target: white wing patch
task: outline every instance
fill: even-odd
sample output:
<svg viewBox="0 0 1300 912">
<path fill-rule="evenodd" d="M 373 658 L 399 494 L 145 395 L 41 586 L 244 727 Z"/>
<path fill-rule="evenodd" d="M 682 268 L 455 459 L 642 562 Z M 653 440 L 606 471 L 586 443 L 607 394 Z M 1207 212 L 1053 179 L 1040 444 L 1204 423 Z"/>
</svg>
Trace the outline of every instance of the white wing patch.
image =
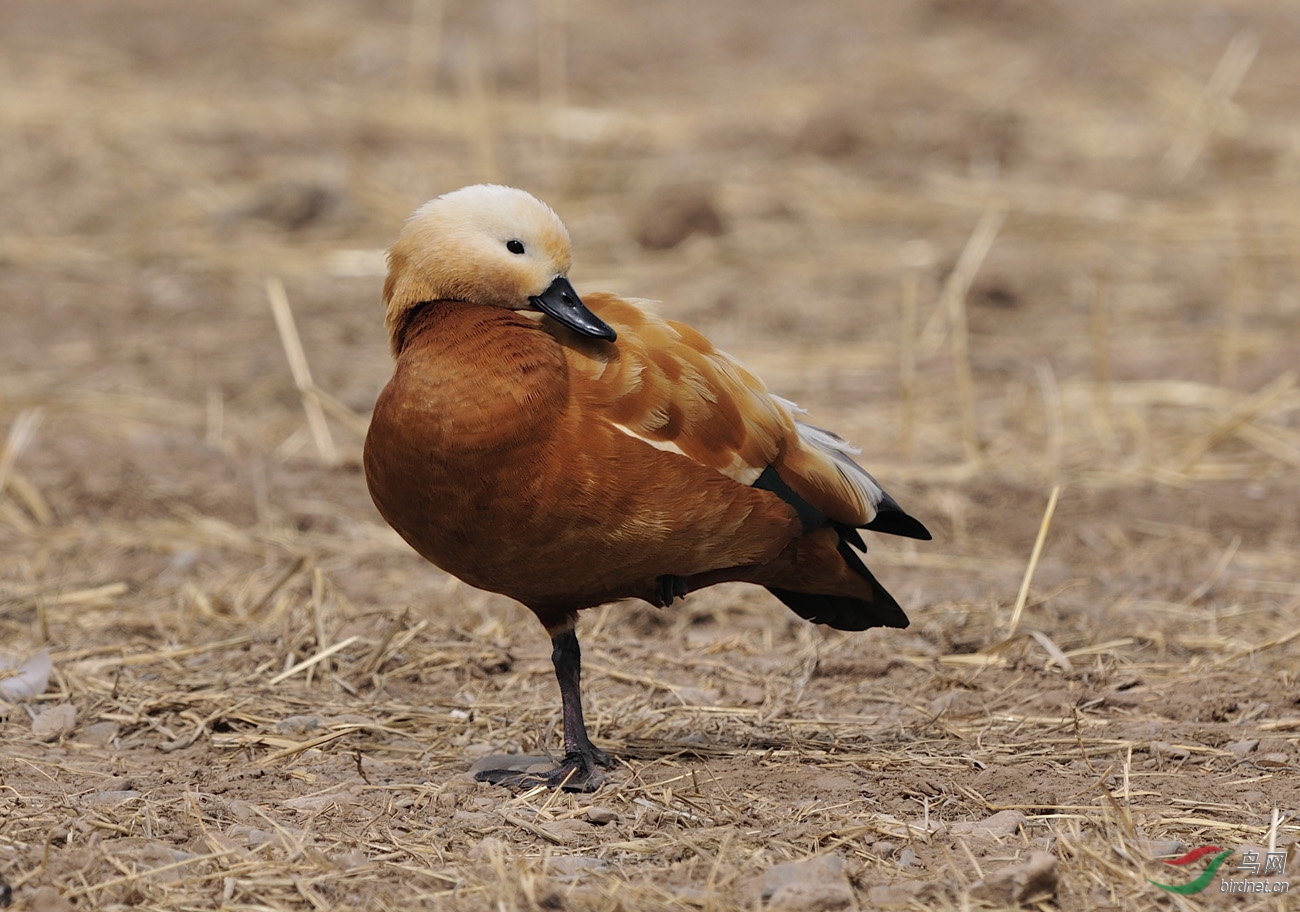
<svg viewBox="0 0 1300 912">
<path fill-rule="evenodd" d="M 744 462 L 739 454 L 734 454 L 731 464 L 719 470 L 725 476 L 747 486 L 752 485 L 762 473 L 764 467 L 753 467 Z M 641 435 L 624 425 L 612 422 L 613 427 L 630 437 L 641 441 L 662 451 L 674 453 L 690 459 L 678 445 L 670 441 L 658 440 Z"/>
<path fill-rule="evenodd" d="M 873 519 L 884 497 L 884 490 L 871 475 L 854 461 L 852 457 L 861 452 L 845 440 L 832 432 L 796 420 L 795 424 L 801 439 L 834 459 L 835 468 L 842 479 L 862 497 L 863 501 L 870 506 Z"/>
</svg>

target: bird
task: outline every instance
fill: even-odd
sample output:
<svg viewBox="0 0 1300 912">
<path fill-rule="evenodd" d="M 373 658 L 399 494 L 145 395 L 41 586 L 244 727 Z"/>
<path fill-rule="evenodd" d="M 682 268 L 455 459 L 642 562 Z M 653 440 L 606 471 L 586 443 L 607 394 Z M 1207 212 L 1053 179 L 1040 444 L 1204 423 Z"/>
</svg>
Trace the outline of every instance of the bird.
<svg viewBox="0 0 1300 912">
<path fill-rule="evenodd" d="M 798 406 L 769 392 L 760 379 L 690 326 L 661 317 L 655 302 L 595 292 L 579 294 L 568 277 L 572 259 L 569 232 L 553 210 L 524 190 L 481 183 L 447 193 L 416 209 L 388 253 L 382 296 L 394 371 L 374 407 L 363 450 L 364 473 L 373 502 L 384 520 L 421 556 L 471 586 L 508 596 L 532 610 L 549 636 L 561 699 L 564 758 L 549 772 L 484 769 L 477 778 L 509 786 L 545 785 L 570 791 L 594 791 L 612 760 L 588 737 L 583 714 L 577 617 L 585 609 L 629 598 L 666 608 L 689 593 L 725 581 L 757 583 L 806 620 L 843 630 L 908 626 L 908 616 L 864 565 L 862 529 L 928 541 L 932 535 L 852 459 L 858 451 L 838 435 L 805 422 Z"/>
</svg>

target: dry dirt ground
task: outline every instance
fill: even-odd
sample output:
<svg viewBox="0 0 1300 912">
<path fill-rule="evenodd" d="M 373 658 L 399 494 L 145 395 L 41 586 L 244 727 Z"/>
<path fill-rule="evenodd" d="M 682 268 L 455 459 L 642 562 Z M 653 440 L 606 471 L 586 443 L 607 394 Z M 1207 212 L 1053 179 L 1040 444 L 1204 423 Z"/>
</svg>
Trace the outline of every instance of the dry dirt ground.
<svg viewBox="0 0 1300 912">
<path fill-rule="evenodd" d="M 0 619 L 4 657 L 22 663 L 48 649 L 53 672 L 45 692 L 6 706 L 0 726 L 0 873 L 20 909 L 288 909 L 987 908 L 1283 910 L 1286 895 L 1221 893 L 1250 851 L 1284 853 L 1299 891 L 1300 755 L 1300 484 L 1300 63 L 1297 6 L 1262 2 L 972 0 L 616 3 L 612 0 L 166 3 L 4 0 L 0 22 Z M 483 179 L 522 185 L 555 205 L 574 235 L 576 286 L 657 298 L 863 449 L 862 460 L 936 535 L 932 544 L 872 539 L 872 565 L 912 615 L 911 629 L 846 634 L 808 626 L 762 592 L 741 587 L 698 593 L 668 611 L 621 604 L 588 613 L 582 626 L 590 725 L 620 764 L 596 795 L 513 793 L 471 781 L 466 769 L 486 752 L 555 750 L 559 704 L 543 631 L 519 605 L 466 588 L 412 555 L 370 506 L 357 461 L 367 413 L 390 368 L 379 308 L 382 253 L 411 209 L 435 194 Z M 1237 850 L 1203 893 L 1175 896 L 1146 882 L 1187 883 L 1207 865 L 1158 861 L 1206 844 Z M 282 281 L 313 380 L 300 395 L 268 300 Z M 1022 610 L 1015 607 L 1051 494 L 1060 489 Z"/>
</svg>

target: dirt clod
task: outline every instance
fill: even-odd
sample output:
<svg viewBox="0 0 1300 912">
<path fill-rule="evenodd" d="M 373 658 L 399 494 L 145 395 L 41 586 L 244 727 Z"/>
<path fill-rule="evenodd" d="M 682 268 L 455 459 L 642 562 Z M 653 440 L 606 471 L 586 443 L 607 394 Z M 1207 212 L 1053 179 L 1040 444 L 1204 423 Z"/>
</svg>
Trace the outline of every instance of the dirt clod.
<svg viewBox="0 0 1300 912">
<path fill-rule="evenodd" d="M 845 874 L 843 860 L 836 855 L 823 855 L 803 861 L 776 865 L 764 874 L 761 895 L 767 908 L 805 912 L 831 912 L 854 905 L 854 894 Z"/>
<path fill-rule="evenodd" d="M 1054 857 L 1044 852 L 1035 851 L 1023 862 L 998 869 L 985 878 L 972 889 L 972 894 L 998 903 L 1019 904 L 1035 899 L 1050 900 L 1056 896 L 1058 881 L 1057 863 Z"/>
<path fill-rule="evenodd" d="M 664 185 L 657 189 L 640 209 L 634 228 L 634 237 L 647 250 L 665 250 L 676 246 L 693 234 L 715 236 L 724 232 L 723 222 L 713 202 L 713 190 L 709 185 L 698 183 Z"/>
<path fill-rule="evenodd" d="M 44 709 L 37 713 L 33 719 L 31 725 L 32 734 L 40 741 L 54 741 L 72 732 L 76 725 L 77 715 L 75 707 L 68 703 L 62 703 Z"/>
</svg>

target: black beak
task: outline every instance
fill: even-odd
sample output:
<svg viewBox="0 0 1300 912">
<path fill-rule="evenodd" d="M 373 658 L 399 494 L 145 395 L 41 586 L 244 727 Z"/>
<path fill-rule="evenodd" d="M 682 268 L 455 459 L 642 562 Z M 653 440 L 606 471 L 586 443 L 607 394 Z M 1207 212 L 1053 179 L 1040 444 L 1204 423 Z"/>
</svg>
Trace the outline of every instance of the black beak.
<svg viewBox="0 0 1300 912">
<path fill-rule="evenodd" d="M 617 337 L 615 331 L 584 305 L 567 278 L 559 275 L 541 295 L 528 298 L 534 307 L 581 335 L 613 342 Z"/>
</svg>

